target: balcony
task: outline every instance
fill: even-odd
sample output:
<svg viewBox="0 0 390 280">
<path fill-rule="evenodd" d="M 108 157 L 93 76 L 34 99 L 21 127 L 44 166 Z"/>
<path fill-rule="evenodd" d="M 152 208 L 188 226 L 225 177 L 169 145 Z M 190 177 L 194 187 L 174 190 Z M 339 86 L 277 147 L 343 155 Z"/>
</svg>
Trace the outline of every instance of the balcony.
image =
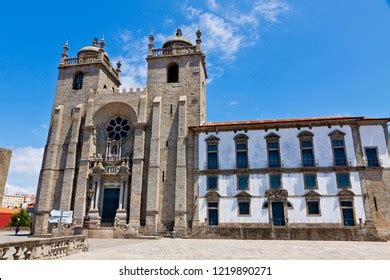
<svg viewBox="0 0 390 280">
<path fill-rule="evenodd" d="M 105 169 L 105 173 L 108 174 L 117 174 L 119 172 L 119 168 L 121 167 L 118 166 L 106 166 Z"/>
<path fill-rule="evenodd" d="M 273 160 L 269 160 L 267 163 L 268 168 L 280 168 L 282 167 L 282 163 L 280 159 L 271 159 Z"/>
<path fill-rule="evenodd" d="M 207 170 L 215 170 L 219 169 L 219 163 L 217 162 L 209 162 L 205 164 L 204 169 Z"/>
<path fill-rule="evenodd" d="M 247 161 L 241 161 L 236 163 L 236 168 L 238 169 L 242 169 L 249 168 L 249 162 Z"/>
<path fill-rule="evenodd" d="M 300 162 L 300 166 L 304 168 L 307 167 L 317 167 L 318 165 L 318 163 L 313 159 L 305 159 L 301 161 Z"/>
<path fill-rule="evenodd" d="M 335 158 L 333 162 L 333 165 L 337 167 L 350 166 L 351 166 L 351 162 L 345 158 Z"/>
<path fill-rule="evenodd" d="M 372 168 L 381 167 L 382 165 L 382 163 L 380 159 L 366 159 L 365 161 L 365 165 L 368 167 Z"/>
</svg>

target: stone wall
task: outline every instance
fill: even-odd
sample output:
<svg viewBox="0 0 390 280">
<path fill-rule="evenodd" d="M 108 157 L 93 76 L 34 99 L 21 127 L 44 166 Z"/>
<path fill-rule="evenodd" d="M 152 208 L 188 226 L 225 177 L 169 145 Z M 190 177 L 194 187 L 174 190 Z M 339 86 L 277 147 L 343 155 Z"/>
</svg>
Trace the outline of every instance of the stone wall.
<svg viewBox="0 0 390 280">
<path fill-rule="evenodd" d="M 12 154 L 12 151 L 8 149 L 6 149 L 0 148 L 0 206 L 3 199 L 3 197 L 5 189 L 5 185 L 7 181 L 7 178 L 9 167 Z"/>
<path fill-rule="evenodd" d="M 221 226 L 214 228 L 205 228 L 194 233 L 195 234 L 190 237 L 203 239 L 205 238 L 210 239 L 253 239 L 257 240 L 260 239 L 268 240 L 272 239 L 281 240 L 308 240 L 351 241 L 385 241 L 378 237 L 375 233 L 365 228 L 352 227 L 350 228 L 343 227 L 318 225 L 317 227 L 308 227 L 304 228 L 300 227 L 283 227 L 279 228 L 271 227 L 249 227 L 245 226 L 225 227 Z"/>
</svg>

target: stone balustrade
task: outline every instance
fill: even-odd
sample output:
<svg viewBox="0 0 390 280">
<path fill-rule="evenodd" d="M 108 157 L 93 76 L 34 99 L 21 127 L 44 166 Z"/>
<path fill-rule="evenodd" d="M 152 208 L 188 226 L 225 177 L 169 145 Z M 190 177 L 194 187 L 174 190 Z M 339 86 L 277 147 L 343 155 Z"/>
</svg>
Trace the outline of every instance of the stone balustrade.
<svg viewBox="0 0 390 280">
<path fill-rule="evenodd" d="M 84 235 L 77 235 L 75 236 L 71 236 L 55 238 L 26 241 L 4 243 L 0 244 L 0 260 L 14 260 L 55 259 L 78 253 L 82 251 L 87 251 L 88 249 L 87 237 Z"/>
<path fill-rule="evenodd" d="M 169 48 L 153 49 L 152 56 L 156 57 L 165 56 L 185 55 L 196 53 L 196 47 L 177 47 L 175 48 Z"/>
<path fill-rule="evenodd" d="M 70 58 L 66 58 L 60 66 L 62 65 L 65 66 L 69 66 L 87 64 L 98 63 L 102 63 L 115 78 L 119 78 L 119 76 L 117 70 L 112 67 L 111 63 L 104 58 L 105 59 L 99 59 L 99 57 L 96 57 L 92 56 L 90 57 Z"/>
</svg>

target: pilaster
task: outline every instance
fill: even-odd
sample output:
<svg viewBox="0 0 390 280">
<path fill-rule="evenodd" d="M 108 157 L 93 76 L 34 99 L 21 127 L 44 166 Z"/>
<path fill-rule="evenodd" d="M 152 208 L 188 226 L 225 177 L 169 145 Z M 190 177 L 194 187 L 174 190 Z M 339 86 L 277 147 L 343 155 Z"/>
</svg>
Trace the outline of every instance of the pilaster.
<svg viewBox="0 0 390 280">
<path fill-rule="evenodd" d="M 160 140 L 161 118 L 161 105 L 162 97 L 155 97 L 153 101 L 152 116 L 152 130 L 150 144 L 150 156 L 148 176 L 147 191 L 147 199 L 146 222 L 146 230 L 149 234 L 156 235 L 157 233 L 157 226 L 159 218 L 159 204 L 160 182 Z"/>
<path fill-rule="evenodd" d="M 83 105 L 78 105 L 74 110 L 73 119 L 71 129 L 71 136 L 70 141 L 68 145 L 68 151 L 66 161 L 66 166 L 64 172 L 64 178 L 61 193 L 60 210 L 68 211 L 71 207 L 72 197 L 72 192 L 74 187 L 77 155 L 77 149 L 79 138 L 80 129 L 82 117 L 82 113 Z"/>
<path fill-rule="evenodd" d="M 64 106 L 60 104 L 54 111 L 49 132 L 48 142 L 45 149 L 45 153 L 42 168 L 40 175 L 38 192 L 37 197 L 37 210 L 35 215 L 34 228 L 34 234 L 45 234 L 49 233 L 48 222 L 49 214 L 53 203 L 52 196 L 55 185 L 55 173 L 58 168 L 57 158 L 60 147 L 59 143 L 63 118 Z"/>
<path fill-rule="evenodd" d="M 89 174 L 89 160 L 92 153 L 91 152 L 93 149 L 95 139 L 94 138 L 94 127 L 92 122 L 93 100 L 92 98 L 89 98 L 86 109 L 86 119 L 81 142 L 82 144 L 80 160 L 79 165 L 79 170 L 77 179 L 75 200 L 74 203 L 74 217 L 78 226 L 82 226 L 86 212 L 87 193 L 87 189 Z"/>
<path fill-rule="evenodd" d="M 179 100 L 178 109 L 178 130 L 176 160 L 176 170 L 175 193 L 175 225 L 174 229 L 179 236 L 187 236 L 187 199 L 186 201 L 187 193 L 187 177 L 186 170 L 187 166 L 186 161 L 186 141 L 187 131 L 186 106 L 187 100 L 186 96 L 180 96 Z"/>
</svg>

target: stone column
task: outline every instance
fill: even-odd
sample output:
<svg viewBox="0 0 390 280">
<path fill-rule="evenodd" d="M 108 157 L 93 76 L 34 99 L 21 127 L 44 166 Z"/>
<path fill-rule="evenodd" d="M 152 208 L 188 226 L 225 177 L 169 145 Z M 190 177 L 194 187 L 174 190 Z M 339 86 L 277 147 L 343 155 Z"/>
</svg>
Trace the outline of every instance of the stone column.
<svg viewBox="0 0 390 280">
<path fill-rule="evenodd" d="M 92 170 L 93 176 L 93 183 L 94 193 L 91 203 L 92 207 L 89 209 L 88 214 L 89 219 L 90 227 L 100 227 L 100 225 L 101 219 L 99 211 L 99 205 L 101 189 L 102 174 L 104 173 L 104 168 L 101 162 L 100 162 L 94 166 Z"/>
<path fill-rule="evenodd" d="M 187 131 L 186 108 L 187 104 L 186 103 L 187 99 L 186 96 L 180 96 L 179 100 L 178 109 L 178 127 L 176 168 L 175 200 L 175 224 L 174 229 L 178 236 L 187 236 L 187 202 L 186 198 L 187 194 L 187 177 L 186 170 L 187 166 L 186 159 L 186 141 Z"/>
<path fill-rule="evenodd" d="M 64 176 L 62 188 L 61 192 L 60 209 L 66 211 L 70 210 L 72 199 L 72 194 L 74 186 L 74 181 L 76 166 L 77 145 L 78 145 L 82 114 L 82 105 L 75 108 L 73 116 L 73 120 L 71 128 L 71 136 L 70 141 L 68 145 L 68 151 L 66 161 L 66 166 L 64 172 Z"/>
<path fill-rule="evenodd" d="M 199 215 L 199 211 L 200 207 L 199 202 L 199 134 L 197 133 L 192 136 L 193 138 L 193 167 L 194 173 L 193 178 L 194 178 L 192 187 L 194 188 L 193 193 L 193 198 L 194 202 L 193 211 L 194 211 L 193 216 L 193 222 L 192 224 L 193 228 L 200 226 Z"/>
<path fill-rule="evenodd" d="M 153 101 L 152 118 L 152 122 L 151 124 L 152 128 L 150 144 L 150 155 L 148 176 L 147 189 L 147 198 L 146 221 L 146 231 L 148 234 L 155 235 L 157 234 L 157 227 L 159 216 L 159 205 L 160 183 L 160 139 L 161 117 L 161 105 L 162 97 L 155 97 Z"/>
<path fill-rule="evenodd" d="M 34 235 L 43 235 L 49 233 L 49 228 L 48 219 L 53 203 L 52 198 L 55 185 L 55 176 L 57 172 L 58 161 L 57 158 L 60 147 L 59 143 L 61 132 L 63 116 L 64 106 L 62 105 L 56 108 L 53 113 L 49 132 L 48 141 L 45 150 L 38 186 L 36 212 L 34 216 Z"/>
<path fill-rule="evenodd" d="M 132 166 L 131 176 L 131 185 L 129 201 L 127 201 L 127 205 L 128 203 L 130 208 L 129 215 L 129 223 L 131 234 L 138 235 L 138 231 L 140 226 L 141 202 L 142 184 L 143 180 L 144 152 L 145 136 L 146 114 L 146 98 L 141 96 L 139 107 L 138 122 L 135 126 L 134 137 L 134 146 Z M 128 186 L 128 192 L 130 187 Z"/>
<path fill-rule="evenodd" d="M 92 117 L 93 111 L 93 99 L 91 96 L 87 103 L 86 112 L 86 117 L 84 129 L 83 129 L 81 153 L 79 164 L 79 170 L 77 178 L 75 199 L 74 204 L 74 216 L 76 225 L 75 228 L 77 233 L 81 232 L 81 230 L 86 212 L 85 214 L 86 209 L 88 180 L 90 175 L 89 165 L 89 161 L 92 154 L 95 149 L 95 144 L 94 133 L 95 129 L 93 125 Z"/>
<path fill-rule="evenodd" d="M 124 197 L 126 185 L 128 184 L 129 176 L 129 171 L 128 164 L 124 162 L 122 162 L 122 164 L 119 170 L 120 178 L 120 189 L 119 206 L 116 212 L 116 218 L 117 224 L 126 224 L 127 222 L 127 211 L 124 205 Z"/>
</svg>

